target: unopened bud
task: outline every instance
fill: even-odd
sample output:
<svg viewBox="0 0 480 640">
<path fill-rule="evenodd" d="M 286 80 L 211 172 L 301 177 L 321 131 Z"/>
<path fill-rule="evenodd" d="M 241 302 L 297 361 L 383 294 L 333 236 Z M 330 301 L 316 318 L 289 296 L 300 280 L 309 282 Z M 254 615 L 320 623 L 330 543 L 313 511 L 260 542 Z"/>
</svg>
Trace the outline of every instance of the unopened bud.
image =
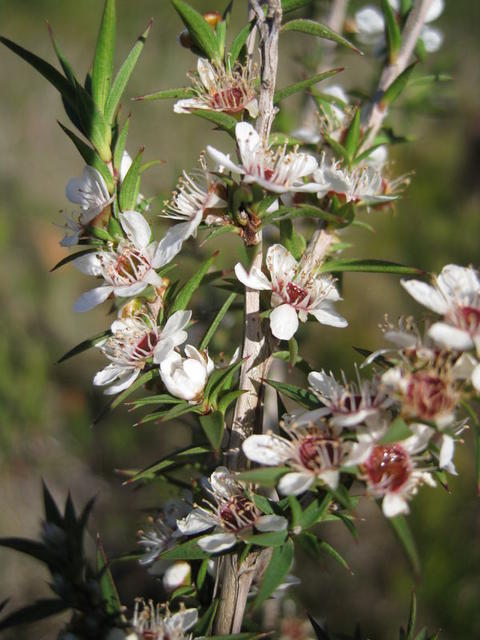
<svg viewBox="0 0 480 640">
<path fill-rule="evenodd" d="M 218 12 L 208 12 L 204 14 L 203 13 L 203 17 L 213 30 L 215 29 L 218 23 L 222 21 L 222 15 Z M 186 28 L 179 34 L 179 42 L 183 47 L 188 49 L 192 49 L 193 43 L 191 36 L 187 28 Z"/>
</svg>

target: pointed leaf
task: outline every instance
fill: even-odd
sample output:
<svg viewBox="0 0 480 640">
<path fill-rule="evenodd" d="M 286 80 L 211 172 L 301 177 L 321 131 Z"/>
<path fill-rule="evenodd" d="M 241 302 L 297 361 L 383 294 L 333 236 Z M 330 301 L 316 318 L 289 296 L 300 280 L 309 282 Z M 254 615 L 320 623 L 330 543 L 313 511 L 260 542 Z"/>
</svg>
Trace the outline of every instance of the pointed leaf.
<svg viewBox="0 0 480 640">
<path fill-rule="evenodd" d="M 347 260 L 329 260 L 322 264 L 319 270 L 320 273 L 339 272 L 346 272 L 350 271 L 355 272 L 378 273 L 389 273 L 399 275 L 425 275 L 424 271 L 418 268 L 405 266 L 400 264 L 388 261 L 380 260 L 349 259 Z"/>
<path fill-rule="evenodd" d="M 107 123 L 112 124 L 114 120 L 116 111 L 129 79 L 141 53 L 151 28 L 152 23 L 151 20 L 143 34 L 138 38 L 136 43 L 128 55 L 126 59 L 120 68 L 116 76 L 106 102 L 105 107 L 105 119 Z"/>
<path fill-rule="evenodd" d="M 397 417 L 392 423 L 385 434 L 378 443 L 383 445 L 398 442 L 406 439 L 413 435 L 413 433 L 406 423 L 401 417 Z"/>
<path fill-rule="evenodd" d="M 69 351 L 56 362 L 59 364 L 69 359 L 74 356 L 79 354 L 91 348 L 104 339 L 112 334 L 110 328 L 109 330 L 104 331 L 97 335 L 82 342 Z"/>
<path fill-rule="evenodd" d="M 405 517 L 401 515 L 391 518 L 387 518 L 386 520 L 391 527 L 402 547 L 410 564 L 416 578 L 419 578 L 421 573 L 421 566 L 420 559 L 412 533 Z"/>
<path fill-rule="evenodd" d="M 274 548 L 271 559 L 266 570 L 258 593 L 253 605 L 253 610 L 257 609 L 269 598 L 276 588 L 280 586 L 288 573 L 292 565 L 294 556 L 294 545 L 292 540 L 288 539 L 286 543 L 280 547 Z"/>
<path fill-rule="evenodd" d="M 281 0 L 283 15 L 301 8 L 311 5 L 314 0 Z"/>
<path fill-rule="evenodd" d="M 294 400 L 302 406 L 308 409 L 315 409 L 320 407 L 321 405 L 317 397 L 312 392 L 307 389 L 293 385 L 268 379 L 263 380 L 268 384 L 287 397 Z"/>
<path fill-rule="evenodd" d="M 401 73 L 390 85 L 385 91 L 381 97 L 379 104 L 381 109 L 385 109 L 393 103 L 399 96 L 405 88 L 417 63 L 415 61 Z"/>
<path fill-rule="evenodd" d="M 190 88 L 176 88 L 174 89 L 170 89 L 162 90 L 140 96 L 133 99 L 136 101 L 150 101 L 166 99 L 182 99 L 189 98 L 195 95 L 194 89 Z"/>
<path fill-rule="evenodd" d="M 328 26 L 312 20 L 304 19 L 296 19 L 284 24 L 281 29 L 282 32 L 289 31 L 294 31 L 320 37 L 320 38 L 335 42 L 335 43 L 346 47 L 362 55 L 362 52 L 354 45 L 342 36 L 334 31 Z"/>
<path fill-rule="evenodd" d="M 203 614 L 198 621 L 194 629 L 195 633 L 194 634 L 195 637 L 201 637 L 208 636 L 211 631 L 218 606 L 219 602 L 218 598 L 215 598 L 211 603 Z M 207 562 L 206 560 L 202 563 L 202 567 L 205 566 L 205 570 L 206 572 Z M 197 584 L 198 589 L 201 589 L 201 587 Z"/>
<path fill-rule="evenodd" d="M 382 8 L 385 19 L 385 30 L 390 64 L 394 63 L 396 59 L 402 43 L 402 36 L 399 24 L 398 24 L 395 13 L 388 0 L 382 0 Z"/>
<path fill-rule="evenodd" d="M 200 417 L 199 420 L 203 430 L 214 450 L 218 451 L 220 447 L 225 427 L 224 416 L 221 411 L 217 411 Z"/>
<path fill-rule="evenodd" d="M 265 547 L 278 547 L 284 543 L 287 535 L 287 530 L 282 530 L 284 531 L 279 531 L 260 533 L 247 536 L 242 538 L 247 544 L 251 545 L 255 545 Z"/>
<path fill-rule="evenodd" d="M 0 622 L 0 631 L 2 631 L 20 625 L 34 623 L 51 616 L 61 613 L 69 608 L 68 604 L 61 600 L 56 598 L 44 599 L 38 600 L 33 604 L 17 610 L 10 614 Z"/>
<path fill-rule="evenodd" d="M 295 228 L 291 219 L 286 219 L 281 221 L 280 222 L 280 243 L 285 246 L 297 261 L 300 259 L 304 252 L 306 247 L 306 242 L 304 237 L 296 232 Z"/>
<path fill-rule="evenodd" d="M 237 293 L 231 293 L 227 298 L 215 317 L 212 323 L 205 334 L 200 343 L 199 348 L 201 350 L 205 350 L 208 346 L 222 320 L 237 296 Z"/>
<path fill-rule="evenodd" d="M 239 389 L 238 390 L 234 390 L 226 393 L 220 397 L 219 401 L 217 402 L 218 410 L 224 415 L 230 405 L 234 402 L 242 395 L 247 392 L 245 390 Z"/>
<path fill-rule="evenodd" d="M 106 406 L 94 420 L 92 425 L 96 425 L 104 415 L 118 406 L 128 397 L 138 389 L 154 378 L 158 376 L 158 369 L 152 369 L 147 371 L 141 375 L 126 389 L 117 396 L 108 404 Z"/>
<path fill-rule="evenodd" d="M 417 605 L 415 591 L 412 591 L 411 604 L 408 623 L 407 627 L 407 631 L 406 640 L 414 640 L 414 636 L 416 623 Z"/>
<path fill-rule="evenodd" d="M 166 560 L 201 560 L 210 558 L 210 554 L 202 550 L 198 545 L 196 539 L 192 539 L 171 549 L 160 554 L 159 559 Z"/>
<path fill-rule="evenodd" d="M 172 0 L 172 4 L 187 28 L 192 40 L 193 44 L 199 49 L 211 60 L 220 60 L 219 47 L 216 35 L 214 31 L 209 24 L 201 14 L 188 4 L 182 0 Z"/>
<path fill-rule="evenodd" d="M 360 133 L 360 107 L 358 107 L 347 131 L 345 141 L 345 148 L 351 163 L 357 150 L 359 145 Z"/>
<path fill-rule="evenodd" d="M 190 112 L 197 116 L 215 124 L 218 128 L 224 130 L 229 133 L 233 137 L 235 137 L 235 128 L 238 121 L 234 117 L 222 112 L 219 112 L 202 109 L 194 109 Z"/>
<path fill-rule="evenodd" d="M 344 70 L 343 66 L 328 71 L 317 74 L 304 80 L 275 91 L 274 98 L 274 104 L 277 104 L 284 99 L 300 91 L 308 89 L 316 84 L 333 76 Z"/>
<path fill-rule="evenodd" d="M 139 175 L 144 149 L 143 146 L 137 154 L 130 167 L 120 187 L 119 200 L 120 211 L 129 211 L 134 209 L 138 198 L 140 180 Z"/>
<path fill-rule="evenodd" d="M 58 59 L 67 78 L 70 82 L 74 88 L 75 88 L 78 83 L 73 70 L 70 64 L 65 57 L 63 53 L 59 47 L 54 37 L 53 31 L 50 25 L 47 20 L 47 27 L 51 41 Z"/>
<path fill-rule="evenodd" d="M 115 4 L 115 0 L 105 0 L 105 5 L 94 57 L 91 80 L 92 92 L 92 97 L 100 112 L 104 112 L 105 105 L 110 89 L 113 76 L 115 39 L 116 9 Z"/>
<path fill-rule="evenodd" d="M 120 168 L 123 156 L 126 146 L 126 142 L 128 134 L 131 116 L 129 114 L 119 132 L 116 138 L 114 148 L 113 159 L 113 163 L 116 170 L 120 173 Z"/>
<path fill-rule="evenodd" d="M 253 27 L 253 21 L 244 26 L 234 39 L 231 44 L 227 60 L 232 68 L 239 57 L 246 43 L 246 41 Z"/>
<path fill-rule="evenodd" d="M 282 476 L 291 471 L 290 467 L 265 467 L 261 468 L 258 468 L 243 472 L 238 473 L 236 477 L 241 481 L 258 484 L 262 486 L 276 486 Z"/>
<path fill-rule="evenodd" d="M 203 264 L 190 279 L 185 283 L 176 296 L 172 306 L 169 311 L 170 316 L 177 311 L 186 309 L 194 292 L 198 289 L 204 277 L 212 265 L 219 252 L 215 252 L 210 258 L 206 260 Z"/>
<path fill-rule="evenodd" d="M 100 588 L 102 597 L 106 605 L 107 612 L 111 614 L 121 614 L 122 608 L 118 593 L 109 567 L 107 558 L 99 535 L 97 533 L 97 549 L 96 568 L 97 572 L 100 576 Z"/>
</svg>

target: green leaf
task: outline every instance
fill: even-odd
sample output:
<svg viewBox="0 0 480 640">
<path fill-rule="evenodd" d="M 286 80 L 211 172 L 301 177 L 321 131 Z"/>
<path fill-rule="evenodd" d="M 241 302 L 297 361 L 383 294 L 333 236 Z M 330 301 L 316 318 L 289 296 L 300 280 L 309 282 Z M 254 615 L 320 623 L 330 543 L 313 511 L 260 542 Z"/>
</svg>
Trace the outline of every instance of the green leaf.
<svg viewBox="0 0 480 640">
<path fill-rule="evenodd" d="M 358 107 L 347 131 L 345 141 L 345 148 L 351 163 L 354 157 L 359 145 L 360 133 L 360 107 Z"/>
<path fill-rule="evenodd" d="M 196 539 L 192 539 L 171 549 L 160 554 L 159 559 L 166 560 L 201 560 L 210 558 L 210 554 L 202 550 L 198 545 Z"/>
<path fill-rule="evenodd" d="M 141 375 L 126 389 L 117 396 L 116 396 L 114 400 L 105 406 L 99 414 L 93 421 L 93 425 L 96 425 L 103 417 L 107 413 L 120 405 L 128 397 L 138 389 L 158 375 L 158 369 L 152 369 L 147 371 Z"/>
<path fill-rule="evenodd" d="M 294 400 L 302 406 L 308 409 L 315 409 L 321 406 L 320 402 L 316 396 L 312 392 L 307 389 L 290 384 L 276 381 L 269 379 L 263 380 L 268 384 L 287 397 Z"/>
<path fill-rule="evenodd" d="M 334 139 L 335 138 L 330 137 L 326 131 L 323 131 L 323 136 L 328 144 L 334 152 L 335 155 L 340 159 L 342 159 L 348 162 L 349 159 L 347 150 L 345 148 L 342 144 Z"/>
<path fill-rule="evenodd" d="M 36 55 L 4 37 L 0 35 L 0 42 L 33 67 L 54 86 L 73 108 L 75 107 L 75 93 L 74 89 L 67 79 L 62 76 L 53 66 Z"/>
<path fill-rule="evenodd" d="M 19 625 L 30 624 L 63 612 L 69 608 L 68 604 L 62 600 L 56 598 L 46 599 L 38 599 L 34 604 L 24 607 L 13 612 L 0 621 L 0 632 Z"/>
<path fill-rule="evenodd" d="M 385 109 L 395 101 L 405 88 L 414 69 L 417 63 L 415 61 L 403 71 L 390 85 L 385 91 L 381 97 L 379 102 L 379 106 L 381 109 Z"/>
<path fill-rule="evenodd" d="M 200 343 L 199 348 L 201 351 L 207 348 L 211 340 L 215 334 L 221 322 L 229 309 L 237 297 L 237 293 L 231 293 L 227 298 L 215 317 L 212 323 L 205 334 Z"/>
<path fill-rule="evenodd" d="M 363 55 L 361 51 L 354 45 L 342 36 L 334 31 L 326 25 L 320 23 L 312 20 L 304 19 L 296 19 L 284 24 L 281 29 L 282 32 L 289 31 L 295 31 L 315 36 L 335 42 L 335 43 L 349 48 L 359 54 Z"/>
<path fill-rule="evenodd" d="M 224 130 L 233 137 L 235 137 L 235 128 L 238 121 L 234 117 L 222 112 L 218 112 L 202 109 L 194 109 L 190 112 L 197 116 L 215 124 L 218 129 Z"/>
<path fill-rule="evenodd" d="M 103 113 L 110 89 L 113 76 L 114 64 L 115 33 L 116 17 L 116 13 L 115 0 L 105 0 L 104 10 L 99 32 L 93 64 L 91 83 L 93 100 L 101 112 Z"/>
<path fill-rule="evenodd" d="M 253 27 L 254 22 L 250 22 L 242 28 L 240 32 L 235 37 L 231 44 L 227 60 L 232 68 L 240 55 L 248 37 Z"/>
<path fill-rule="evenodd" d="M 356 272 L 379 273 L 387 273 L 399 275 L 425 275 L 424 271 L 418 268 L 405 266 L 400 264 L 382 260 L 346 259 L 342 260 L 330 260 L 323 263 L 319 270 L 320 273 L 339 272 Z"/>
<path fill-rule="evenodd" d="M 120 68 L 116 76 L 106 102 L 105 107 L 105 119 L 108 124 L 113 124 L 117 109 L 126 86 L 141 53 L 151 28 L 152 23 L 151 20 L 143 34 L 138 38 L 136 43 L 128 55 L 126 59 Z"/>
<path fill-rule="evenodd" d="M 99 583 L 102 597 L 106 605 L 107 612 L 111 614 L 120 614 L 122 610 L 122 606 L 119 597 L 110 569 L 108 565 L 108 561 L 99 535 L 97 533 L 97 546 L 96 569 L 100 577 Z"/>
<path fill-rule="evenodd" d="M 242 395 L 247 391 L 240 389 L 230 391 L 224 394 L 223 393 L 217 403 L 218 409 L 224 416 L 229 406 L 235 401 Z"/>
<path fill-rule="evenodd" d="M 268 499 L 264 496 L 257 494 L 252 494 L 252 497 L 255 504 L 262 512 L 264 514 L 271 515 L 275 513 Z"/>
<path fill-rule="evenodd" d="M 188 447 L 169 454 L 144 468 L 143 470 L 137 472 L 130 478 L 123 483 L 125 486 L 141 480 L 150 479 L 154 479 L 159 472 L 173 467 L 179 464 L 185 464 L 184 460 L 188 460 L 192 456 L 205 455 L 211 453 L 210 449 L 206 447 L 197 446 L 195 447 Z"/>
<path fill-rule="evenodd" d="M 416 596 L 414 591 L 412 591 L 411 603 L 408 623 L 407 627 L 407 631 L 406 640 L 414 640 L 414 636 L 416 623 L 417 607 Z"/>
<path fill-rule="evenodd" d="M 390 426 L 385 434 L 379 442 L 379 444 L 383 445 L 398 442 L 406 439 L 413 435 L 412 431 L 401 417 L 397 417 Z"/>
<path fill-rule="evenodd" d="M 140 96 L 133 99 L 136 101 L 150 101 L 168 99 L 182 99 L 189 98 L 195 95 L 194 89 L 190 88 L 177 88 L 173 89 L 162 90 Z"/>
<path fill-rule="evenodd" d="M 282 476 L 291 471 L 290 467 L 264 467 L 262 468 L 258 468 L 236 474 L 237 479 L 242 481 L 259 484 L 263 486 L 276 486 Z"/>
<path fill-rule="evenodd" d="M 135 209 L 135 207 L 138 197 L 140 182 L 139 174 L 144 150 L 143 146 L 137 154 L 130 167 L 120 187 L 119 200 L 120 211 L 129 211 Z"/>
<path fill-rule="evenodd" d="M 348 564 L 341 554 L 333 548 L 330 544 L 323 540 L 317 538 L 313 533 L 307 532 L 303 532 L 297 539 L 301 547 L 310 554 L 313 558 L 317 559 L 324 554 L 327 554 L 337 562 L 350 573 L 352 572 Z"/>
<path fill-rule="evenodd" d="M 76 259 L 91 253 L 94 253 L 98 250 L 95 248 L 90 248 L 74 253 L 70 254 L 65 257 L 55 264 L 50 270 L 50 272 L 54 272 L 61 267 L 75 260 Z"/>
<path fill-rule="evenodd" d="M 308 6 L 312 4 L 313 0 L 282 0 L 281 3 L 282 7 L 283 15 L 301 8 Z"/>
<path fill-rule="evenodd" d="M 57 362 L 59 364 L 69 359 L 74 356 L 79 354 L 93 347 L 99 342 L 103 340 L 107 337 L 112 335 L 111 330 L 109 329 L 102 332 L 93 337 L 83 341 L 77 345 L 61 357 Z"/>
<path fill-rule="evenodd" d="M 218 410 L 211 413 L 200 417 L 199 420 L 203 430 L 214 450 L 218 451 L 220 447 L 224 431 L 225 422 L 223 413 Z"/>
<path fill-rule="evenodd" d="M 260 546 L 265 547 L 277 547 L 283 544 L 287 535 L 287 531 L 286 530 L 282 531 L 278 531 L 254 534 L 241 538 L 248 544 Z"/>
<path fill-rule="evenodd" d="M 332 502 L 331 495 L 327 494 L 320 503 L 317 498 L 311 502 L 301 514 L 299 518 L 298 523 L 302 530 L 308 529 L 309 528 L 321 520 L 328 509 Z"/>
<path fill-rule="evenodd" d="M 187 28 L 190 35 L 195 46 L 199 49 L 211 60 L 220 60 L 219 46 L 216 35 L 214 31 L 202 15 L 188 4 L 182 0 L 172 0 L 172 4 Z"/>
<path fill-rule="evenodd" d="M 216 404 L 218 395 L 221 391 L 229 388 L 235 372 L 242 366 L 243 361 L 242 359 L 223 368 L 215 370 L 209 377 L 204 393 L 206 401 L 212 404 Z"/>
<path fill-rule="evenodd" d="M 293 495 L 287 496 L 292 518 L 291 526 L 293 530 L 299 525 L 302 515 L 303 511 L 301 506 L 297 498 Z"/>
<path fill-rule="evenodd" d="M 385 19 L 385 32 L 389 57 L 389 63 L 393 65 L 395 61 L 402 43 L 402 36 L 400 28 L 397 22 L 395 13 L 388 0 L 382 0 L 382 8 Z"/>
<path fill-rule="evenodd" d="M 217 597 L 211 603 L 199 620 L 196 625 L 194 631 L 195 631 L 194 636 L 199 637 L 208 636 L 211 631 L 218 606 L 219 601 Z M 206 572 L 207 562 L 206 560 L 201 564 L 205 567 Z M 198 589 L 202 588 L 197 585 Z"/>
<path fill-rule="evenodd" d="M 166 422 L 177 418 L 183 415 L 190 413 L 201 413 L 201 407 L 193 405 L 186 401 L 176 405 L 167 411 L 163 412 L 158 412 L 152 415 L 151 418 L 160 417 L 160 422 Z M 147 416 L 137 423 L 139 425 L 145 423 L 147 420 Z"/>
<path fill-rule="evenodd" d="M 301 258 L 306 248 L 306 242 L 304 237 L 296 232 L 295 228 L 291 219 L 285 219 L 280 221 L 280 243 L 284 245 L 297 261 Z"/>
<path fill-rule="evenodd" d="M 125 151 L 130 122 L 130 114 L 126 119 L 122 127 L 119 132 L 115 142 L 113 158 L 113 163 L 115 168 L 119 173 L 124 151 Z"/>
<path fill-rule="evenodd" d="M 59 122 L 61 128 L 72 141 L 87 165 L 91 166 L 99 171 L 106 183 L 109 193 L 113 193 L 114 187 L 113 177 L 107 165 L 100 157 L 95 150 L 78 137 L 75 133 Z"/>
<path fill-rule="evenodd" d="M 199 287 L 203 279 L 212 265 L 219 252 L 217 250 L 196 272 L 183 286 L 175 297 L 173 304 L 169 312 L 170 315 L 179 310 L 185 310 L 193 294 Z"/>
<path fill-rule="evenodd" d="M 414 539 L 407 521 L 405 517 L 401 515 L 391 518 L 386 518 L 387 521 L 401 545 L 416 578 L 419 578 L 421 574 L 421 565 L 420 560 Z"/>
<path fill-rule="evenodd" d="M 70 82 L 74 89 L 78 84 L 75 74 L 70 64 L 59 47 L 55 39 L 51 25 L 47 22 L 47 27 L 51 41 L 58 59 L 67 78 Z"/>
<path fill-rule="evenodd" d="M 300 91 L 308 89 L 316 84 L 333 76 L 344 70 L 343 66 L 328 71 L 317 74 L 304 80 L 275 91 L 274 98 L 274 104 L 277 104 L 284 99 Z"/>
<path fill-rule="evenodd" d="M 294 556 L 294 545 L 292 540 L 288 539 L 286 543 L 280 547 L 274 548 L 271 559 L 266 570 L 258 593 L 253 605 L 254 610 L 258 609 L 282 583 L 289 571 L 292 565 Z"/>
<path fill-rule="evenodd" d="M 176 404 L 183 403 L 184 401 L 169 394 L 165 393 L 138 399 L 128 403 L 125 403 L 135 409 L 145 406 L 155 404 L 159 405 L 164 404 Z"/>
</svg>

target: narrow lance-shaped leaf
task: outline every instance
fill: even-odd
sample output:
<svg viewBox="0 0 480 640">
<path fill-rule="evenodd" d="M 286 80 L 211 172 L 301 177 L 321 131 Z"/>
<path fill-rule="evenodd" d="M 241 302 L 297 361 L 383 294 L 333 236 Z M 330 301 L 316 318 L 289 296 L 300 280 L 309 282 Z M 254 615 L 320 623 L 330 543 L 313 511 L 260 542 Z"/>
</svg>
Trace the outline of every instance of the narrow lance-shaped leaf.
<svg viewBox="0 0 480 640">
<path fill-rule="evenodd" d="M 119 200 L 119 204 L 121 211 L 128 211 L 134 209 L 137 201 L 139 188 L 139 174 L 144 150 L 143 146 L 137 154 L 130 167 L 120 187 Z"/>
<path fill-rule="evenodd" d="M 416 621 L 417 607 L 416 596 L 414 591 L 412 591 L 411 603 L 408 623 L 407 627 L 407 631 L 406 640 L 414 640 Z"/>
<path fill-rule="evenodd" d="M 272 555 L 270 562 L 266 570 L 258 593 L 253 605 L 253 609 L 258 609 L 265 601 L 282 583 L 289 571 L 293 562 L 294 554 L 294 545 L 292 540 L 289 538 L 285 544 L 274 549 Z"/>
<path fill-rule="evenodd" d="M 362 55 L 362 52 L 354 45 L 342 36 L 334 31 L 329 27 L 316 21 L 305 19 L 295 19 L 284 24 L 281 29 L 282 32 L 291 31 L 295 31 L 315 36 L 332 41 L 338 44 L 346 47 Z"/>
<path fill-rule="evenodd" d="M 106 0 L 101 24 L 97 42 L 93 65 L 91 81 L 92 89 L 92 98 L 99 109 L 103 114 L 113 76 L 115 38 L 115 33 L 116 13 L 115 0 Z"/>
<path fill-rule="evenodd" d="M 91 348 L 103 340 L 107 337 L 111 335 L 111 330 L 109 329 L 102 332 L 93 337 L 83 341 L 65 354 L 59 359 L 57 363 L 59 364 L 69 359 L 74 356 L 79 354 Z"/>
<path fill-rule="evenodd" d="M 50 272 L 54 272 L 61 267 L 71 262 L 80 257 L 85 256 L 96 251 L 96 248 L 90 248 L 74 253 L 70 254 L 66 256 L 54 265 L 50 270 Z"/>
<path fill-rule="evenodd" d="M 406 518 L 401 515 L 391 518 L 387 518 L 387 521 L 398 539 L 416 577 L 419 578 L 421 574 L 421 567 L 420 560 L 414 539 Z"/>
<path fill-rule="evenodd" d="M 384 109 L 391 105 L 398 97 L 402 92 L 406 86 L 413 71 L 417 63 L 415 61 L 403 71 L 385 91 L 381 97 L 379 104 L 379 108 Z"/>
<path fill-rule="evenodd" d="M 179 310 L 185 310 L 193 294 L 198 288 L 214 261 L 218 254 L 216 251 L 185 284 L 180 290 L 176 296 L 172 306 L 169 311 L 170 315 Z"/>
<path fill-rule="evenodd" d="M 308 89 L 316 84 L 333 76 L 343 71 L 345 67 L 341 67 L 317 74 L 309 78 L 275 91 L 274 98 L 274 104 L 278 104 L 282 100 L 300 91 Z"/>
<path fill-rule="evenodd" d="M 189 98 L 195 95 L 194 89 L 188 88 L 177 88 L 171 89 L 161 90 L 134 98 L 135 101 L 150 101 L 166 99 L 180 99 Z"/>
<path fill-rule="evenodd" d="M 358 107 L 347 131 L 344 145 L 348 155 L 349 161 L 352 162 L 354 156 L 357 150 L 359 145 L 360 133 L 360 107 Z"/>
<path fill-rule="evenodd" d="M 115 169 L 119 172 L 123 156 L 126 146 L 126 142 L 128 134 L 130 122 L 131 115 L 129 114 L 124 123 L 119 131 L 117 136 L 115 142 L 113 157 L 113 162 Z"/>
<path fill-rule="evenodd" d="M 287 397 L 294 400 L 302 406 L 308 409 L 315 409 L 321 407 L 319 400 L 312 392 L 307 389 L 290 384 L 276 381 L 269 379 L 263 380 L 268 384 Z"/>
<path fill-rule="evenodd" d="M 52 27 L 47 20 L 47 27 L 52 44 L 55 52 L 65 74 L 67 78 L 75 89 L 76 85 L 77 87 L 78 82 L 75 76 L 73 69 L 61 50 L 55 39 Z"/>
<path fill-rule="evenodd" d="M 396 263 L 380 260 L 348 259 L 350 260 L 330 260 L 323 263 L 319 270 L 320 273 L 337 272 L 349 272 L 387 273 L 401 275 L 425 275 L 424 271 L 418 268 L 410 267 Z"/>
<path fill-rule="evenodd" d="M 151 369 L 141 375 L 126 389 L 117 396 L 108 404 L 106 406 L 94 420 L 92 425 L 96 425 L 106 413 L 120 405 L 128 397 L 138 389 L 158 375 L 158 369 Z"/>
<path fill-rule="evenodd" d="M 100 577 L 100 590 L 108 612 L 114 614 L 120 614 L 122 610 L 121 604 L 117 590 L 109 567 L 107 558 L 99 535 L 97 533 L 97 546 L 96 569 Z"/>
<path fill-rule="evenodd" d="M 237 120 L 232 116 L 225 113 L 206 110 L 204 109 L 195 109 L 191 111 L 195 115 L 201 118 L 209 121 L 216 125 L 220 129 L 224 130 L 230 134 L 233 138 L 235 135 L 235 128 L 237 124 Z"/>
<path fill-rule="evenodd" d="M 205 334 L 200 343 L 199 348 L 201 351 L 207 348 L 217 329 L 226 314 L 236 298 L 237 294 L 232 292 L 227 298 L 215 317 L 212 323 Z"/>
<path fill-rule="evenodd" d="M 390 64 L 394 64 L 402 42 L 402 37 L 399 25 L 398 25 L 394 11 L 388 0 L 382 0 L 382 7 L 385 18 L 385 30 Z"/>
<path fill-rule="evenodd" d="M 224 416 L 221 411 L 217 411 L 200 417 L 199 420 L 203 430 L 214 450 L 218 451 L 221 443 L 224 431 Z"/>
<path fill-rule="evenodd" d="M 298 9 L 308 6 L 312 4 L 312 0 L 282 0 L 281 4 L 282 6 L 283 15 Z"/>
<path fill-rule="evenodd" d="M 231 45 L 227 60 L 232 68 L 240 55 L 253 26 L 253 21 L 244 26 L 234 39 Z"/>
<path fill-rule="evenodd" d="M 76 101 L 77 109 L 82 127 L 82 131 L 87 139 L 91 142 L 98 152 L 101 158 L 105 162 L 110 162 L 112 156 L 110 147 L 111 139 L 111 130 L 92 98 L 80 85 L 77 85 L 76 96 Z"/>
<path fill-rule="evenodd" d="M 129 79 L 134 68 L 142 51 L 151 28 L 152 22 L 151 20 L 143 34 L 138 38 L 136 43 L 128 55 L 126 59 L 120 68 L 116 76 L 108 96 L 105 106 L 105 119 L 107 123 L 112 124 L 115 116 L 116 111 Z"/>
<path fill-rule="evenodd" d="M 218 41 L 215 33 L 209 24 L 201 14 L 188 4 L 182 0 L 172 0 L 172 4 L 187 28 L 195 46 L 203 52 L 211 60 L 220 60 Z"/>
</svg>

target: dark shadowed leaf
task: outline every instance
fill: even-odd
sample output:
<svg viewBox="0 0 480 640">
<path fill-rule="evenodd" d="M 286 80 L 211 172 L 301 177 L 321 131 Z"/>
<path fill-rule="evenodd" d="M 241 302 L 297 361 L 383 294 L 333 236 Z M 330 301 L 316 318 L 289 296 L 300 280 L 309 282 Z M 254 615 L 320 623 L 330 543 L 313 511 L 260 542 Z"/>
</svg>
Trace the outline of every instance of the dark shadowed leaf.
<svg viewBox="0 0 480 640">
<path fill-rule="evenodd" d="M 274 548 L 271 559 L 265 573 L 258 593 L 253 605 L 253 609 L 258 609 L 282 583 L 287 575 L 292 565 L 294 556 L 294 545 L 292 540 L 288 539 L 284 545 Z"/>
</svg>

